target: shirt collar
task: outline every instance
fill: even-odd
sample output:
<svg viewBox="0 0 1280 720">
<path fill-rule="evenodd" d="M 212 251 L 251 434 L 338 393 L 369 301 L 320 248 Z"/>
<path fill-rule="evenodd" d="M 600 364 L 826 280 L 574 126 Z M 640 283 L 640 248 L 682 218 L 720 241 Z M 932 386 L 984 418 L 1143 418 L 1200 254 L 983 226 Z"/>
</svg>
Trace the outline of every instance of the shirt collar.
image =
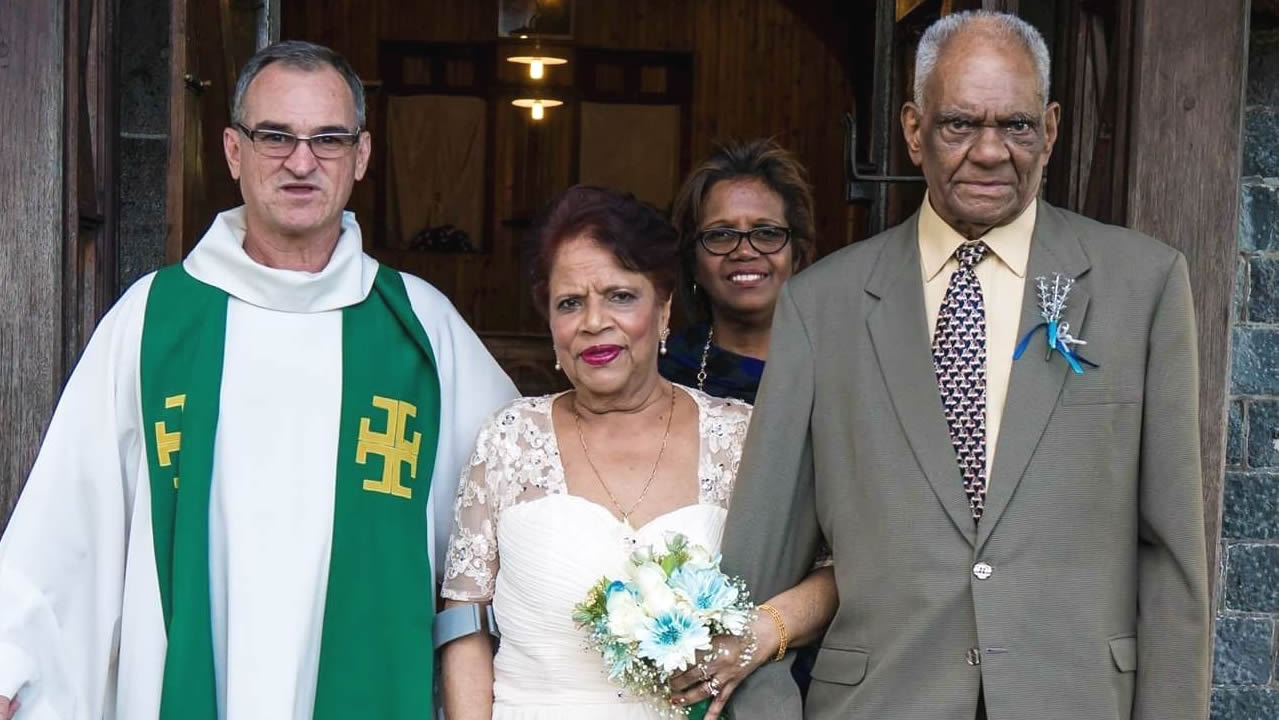
<svg viewBox="0 0 1280 720">
<path fill-rule="evenodd" d="M 241 301 L 271 310 L 300 313 L 323 312 L 358 304 L 367 297 L 377 271 L 378 262 L 364 254 L 360 228 L 352 212 L 344 212 L 337 244 L 327 265 L 319 273 L 271 268 L 254 261 L 244 250 L 245 210 L 243 206 L 219 214 L 209 229 L 184 262 L 184 268 L 196 279 L 219 288 Z"/>
<path fill-rule="evenodd" d="M 945 222 L 934 210 L 927 193 L 918 219 L 918 233 L 921 262 L 926 281 L 931 281 L 941 272 L 958 248 L 968 240 Z M 980 238 L 996 256 L 1019 278 L 1025 277 L 1037 211 L 1038 200 L 1034 199 L 1025 210 L 1010 223 L 993 228 Z"/>
</svg>

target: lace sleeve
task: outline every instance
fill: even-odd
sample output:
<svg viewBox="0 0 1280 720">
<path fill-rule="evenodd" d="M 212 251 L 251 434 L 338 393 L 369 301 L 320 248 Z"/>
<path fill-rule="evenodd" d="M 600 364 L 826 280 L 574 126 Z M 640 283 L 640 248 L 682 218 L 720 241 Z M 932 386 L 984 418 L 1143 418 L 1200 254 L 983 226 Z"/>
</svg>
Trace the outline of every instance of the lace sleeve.
<svg viewBox="0 0 1280 720">
<path fill-rule="evenodd" d="M 498 499 L 490 484 L 490 470 L 496 459 L 487 452 L 490 445 L 490 428 L 487 424 L 480 434 L 475 452 L 469 464 L 463 470 L 455 505 L 454 526 L 448 549 L 442 594 L 443 598 L 461 601 L 484 602 L 492 599 L 498 568 L 497 531 Z"/>
<path fill-rule="evenodd" d="M 749 424 L 752 410 L 751 406 L 738 400 L 715 398 L 701 394 L 694 396 L 701 406 L 700 433 L 702 437 L 703 453 L 700 463 L 700 501 L 728 507 L 743 451 L 743 445 Z"/>
</svg>

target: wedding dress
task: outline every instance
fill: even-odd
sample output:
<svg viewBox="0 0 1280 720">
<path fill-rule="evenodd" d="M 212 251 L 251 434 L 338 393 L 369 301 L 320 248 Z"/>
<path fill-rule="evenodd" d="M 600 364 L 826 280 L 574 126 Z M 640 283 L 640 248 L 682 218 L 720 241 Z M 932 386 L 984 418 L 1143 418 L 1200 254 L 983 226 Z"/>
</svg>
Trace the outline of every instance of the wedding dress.
<svg viewBox="0 0 1280 720">
<path fill-rule="evenodd" d="M 550 413 L 555 396 L 517 399 L 498 412 L 482 428 L 470 466 L 464 470 L 455 511 L 455 528 L 448 552 L 443 597 L 468 602 L 492 602 L 502 639 L 494 663 L 494 720 L 561 720 L 586 719 L 650 720 L 659 716 L 646 700 L 625 694 L 608 681 L 600 654 L 585 647 L 586 633 L 572 623 L 572 609 L 602 576 L 622 577 L 631 551 L 640 545 L 662 545 L 667 534 L 677 532 L 716 553 L 751 411 L 749 405 L 678 386 L 692 398 L 698 408 L 700 440 L 698 502 L 665 513 L 634 529 L 600 504 L 568 493 Z"/>
</svg>

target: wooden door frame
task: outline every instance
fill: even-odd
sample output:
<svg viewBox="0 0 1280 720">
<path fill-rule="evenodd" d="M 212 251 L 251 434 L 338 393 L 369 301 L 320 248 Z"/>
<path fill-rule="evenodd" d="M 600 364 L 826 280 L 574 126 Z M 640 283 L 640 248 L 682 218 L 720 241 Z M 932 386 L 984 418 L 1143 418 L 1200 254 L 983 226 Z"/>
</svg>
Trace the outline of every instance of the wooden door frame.
<svg viewBox="0 0 1280 720">
<path fill-rule="evenodd" d="M 70 91 L 65 99 L 64 121 L 65 173 L 63 180 L 64 226 L 63 299 L 63 375 L 69 374 L 102 315 L 112 306 L 118 294 L 117 243 L 119 200 L 116 180 L 118 161 L 118 134 L 115 35 L 116 3 L 110 0 L 68 0 L 65 87 Z"/>
<path fill-rule="evenodd" d="M 1249 36 L 1249 0 L 1204 3 L 1191 0 L 1136 0 L 1133 73 L 1130 97 L 1126 225 L 1164 241 L 1185 254 L 1189 266 L 1199 341 L 1201 456 L 1211 603 L 1216 614 L 1229 383 L 1231 316 L 1237 259 L 1245 84 Z"/>
</svg>

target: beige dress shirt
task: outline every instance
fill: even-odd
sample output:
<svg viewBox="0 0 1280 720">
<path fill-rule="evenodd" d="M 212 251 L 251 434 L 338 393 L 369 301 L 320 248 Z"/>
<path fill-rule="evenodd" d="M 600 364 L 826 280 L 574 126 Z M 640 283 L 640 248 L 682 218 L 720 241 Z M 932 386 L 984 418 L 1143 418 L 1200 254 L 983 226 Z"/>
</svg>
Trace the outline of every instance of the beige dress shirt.
<svg viewBox="0 0 1280 720">
<path fill-rule="evenodd" d="M 991 250 L 975 268 L 975 273 L 983 292 L 986 321 L 987 345 L 986 456 L 988 486 L 1007 394 L 1023 299 L 1026 271 L 1038 204 L 1034 200 L 1012 223 L 994 228 L 981 238 Z M 931 342 L 935 333 L 937 320 L 951 277 L 959 265 L 953 254 L 967 240 L 937 215 L 926 196 L 918 221 L 918 235 L 928 328 Z"/>
</svg>

